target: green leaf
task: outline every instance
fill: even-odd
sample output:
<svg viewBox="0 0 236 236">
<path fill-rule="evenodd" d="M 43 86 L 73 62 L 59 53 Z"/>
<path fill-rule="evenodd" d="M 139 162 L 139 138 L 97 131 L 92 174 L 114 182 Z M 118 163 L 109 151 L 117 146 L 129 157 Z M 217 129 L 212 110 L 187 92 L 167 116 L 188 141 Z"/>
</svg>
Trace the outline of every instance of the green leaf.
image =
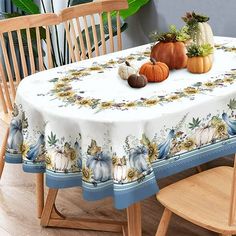
<svg viewBox="0 0 236 236">
<path fill-rule="evenodd" d="M 226 105 L 230 108 L 228 109 L 235 110 L 236 108 L 236 100 L 234 99 L 230 99 L 230 100 L 229 104 Z"/>
<path fill-rule="evenodd" d="M 48 144 L 51 146 L 53 146 L 59 141 L 56 137 L 56 133 L 55 135 L 51 132 L 50 136 L 48 136 Z"/>
<path fill-rule="evenodd" d="M 35 4 L 33 0 L 12 0 L 13 4 L 18 8 L 28 14 L 39 14 L 40 12 L 39 7 Z"/>
<path fill-rule="evenodd" d="M 125 19 L 133 15 L 143 6 L 149 2 L 149 0 L 128 0 L 129 7 L 130 8 L 126 9 L 120 11 L 120 16 L 124 19 Z"/>
<path fill-rule="evenodd" d="M 189 123 L 189 128 L 192 130 L 197 127 L 199 127 L 199 126 L 201 122 L 201 121 L 198 117 L 197 119 L 193 118 L 192 123 Z"/>
<path fill-rule="evenodd" d="M 86 3 L 93 2 L 93 0 L 72 0 L 70 6 L 73 6 Z"/>
</svg>

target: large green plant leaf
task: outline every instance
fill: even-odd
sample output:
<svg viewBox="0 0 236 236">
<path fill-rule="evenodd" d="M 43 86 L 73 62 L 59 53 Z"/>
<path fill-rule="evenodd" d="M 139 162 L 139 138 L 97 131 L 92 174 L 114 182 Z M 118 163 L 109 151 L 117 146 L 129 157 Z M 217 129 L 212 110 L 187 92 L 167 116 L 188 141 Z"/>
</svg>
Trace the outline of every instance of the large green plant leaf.
<svg viewBox="0 0 236 236">
<path fill-rule="evenodd" d="M 150 1 L 151 0 L 128 0 L 129 7 L 127 8 L 129 9 L 120 10 L 120 15 L 124 20 L 129 17 L 135 14 L 139 9 Z M 107 21 L 107 13 L 103 13 L 103 20 L 106 21 Z M 117 12 L 118 11 L 113 11 L 112 13 L 111 11 L 111 16 L 114 17 L 116 16 Z"/>
<path fill-rule="evenodd" d="M 129 7 L 130 8 L 126 9 L 120 11 L 120 16 L 124 19 L 125 19 L 130 16 L 134 15 L 140 8 L 149 2 L 149 0 L 128 0 Z"/>
<path fill-rule="evenodd" d="M 33 0 L 12 0 L 12 1 L 16 7 L 28 14 L 39 14 L 40 12 L 40 11 L 39 7 L 35 4 Z"/>
</svg>

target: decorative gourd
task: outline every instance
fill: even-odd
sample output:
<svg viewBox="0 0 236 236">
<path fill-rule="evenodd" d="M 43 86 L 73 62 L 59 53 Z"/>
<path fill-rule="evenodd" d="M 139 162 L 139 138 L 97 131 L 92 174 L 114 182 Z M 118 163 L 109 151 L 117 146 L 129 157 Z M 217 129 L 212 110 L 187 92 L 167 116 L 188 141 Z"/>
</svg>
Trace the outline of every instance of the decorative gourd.
<svg viewBox="0 0 236 236">
<path fill-rule="evenodd" d="M 9 139 L 8 137 L 7 145 L 7 149 L 12 152 L 16 152 L 19 153 L 20 151 L 20 147 L 23 142 L 22 124 L 21 120 L 17 120 L 14 118 L 13 118 L 10 124 Z"/>
<path fill-rule="evenodd" d="M 127 60 L 125 63 L 125 64 L 119 66 L 118 73 L 120 77 L 124 80 L 127 80 L 130 75 L 135 74 L 137 73 L 137 69 L 134 68 L 134 66 L 133 68 Z"/>
<path fill-rule="evenodd" d="M 49 158 L 50 158 L 52 167 L 54 170 L 59 171 L 65 172 L 71 169 L 72 167 L 72 166 L 76 165 L 76 161 L 74 160 L 72 160 L 66 156 L 63 150 L 50 149 L 47 153 Z"/>
<path fill-rule="evenodd" d="M 173 69 L 179 69 L 184 68 L 187 66 L 187 62 L 186 49 L 185 42 L 190 39 L 189 35 L 186 33 L 187 29 L 186 27 L 179 30 L 178 31 L 174 25 L 170 26 L 170 32 L 169 32 L 162 34 L 156 34 L 151 37 L 159 42 L 152 48 L 151 53 L 151 57 L 158 61 L 165 63 L 169 68 L 170 70 Z"/>
<path fill-rule="evenodd" d="M 140 88 L 145 87 L 148 82 L 148 81 L 145 75 L 139 75 L 133 74 L 129 76 L 128 80 L 128 84 L 133 88 Z"/>
<path fill-rule="evenodd" d="M 205 127 L 203 128 L 198 128 L 195 133 L 193 137 L 198 148 L 199 147 L 210 143 L 215 139 L 216 135 L 216 129 L 212 127 Z"/>
<path fill-rule="evenodd" d="M 168 66 L 164 63 L 160 62 L 155 62 L 157 61 L 153 58 L 151 58 L 150 61 L 142 65 L 139 72 L 141 75 L 145 75 L 147 78 L 148 82 L 161 82 L 168 78 L 169 74 L 169 70 Z"/>
<path fill-rule="evenodd" d="M 97 145 L 96 141 L 92 139 L 91 144 L 88 148 L 87 152 L 88 156 L 86 163 L 86 167 L 92 170 L 93 174 L 93 179 L 96 181 L 100 181 L 102 182 L 111 179 L 111 169 L 112 163 L 111 159 L 109 155 L 101 151 L 101 147 Z"/>
<path fill-rule="evenodd" d="M 119 182 L 123 182 L 126 179 L 127 175 L 127 170 L 126 161 L 124 157 L 120 159 L 118 159 L 118 163 L 115 165 L 114 170 L 114 180 Z"/>
<path fill-rule="evenodd" d="M 144 146 L 139 146 L 135 148 L 130 150 L 129 159 L 130 167 L 137 171 L 139 172 L 137 173 L 141 173 L 148 170 L 149 168 L 147 160 L 148 155 L 148 151 L 146 147 Z"/>
<path fill-rule="evenodd" d="M 199 74 L 208 72 L 212 67 L 213 61 L 212 57 L 212 53 L 213 49 L 210 44 L 205 44 L 200 46 L 195 44 L 193 44 L 188 47 L 188 51 L 187 56 L 188 54 L 187 68 L 189 72 L 193 73 L 197 73 Z"/>
<path fill-rule="evenodd" d="M 182 18 L 187 25 L 188 29 L 188 32 L 196 45 L 209 44 L 213 47 L 214 47 L 214 42 L 213 33 L 211 27 L 207 22 L 208 22 L 210 18 L 207 16 L 200 15 L 193 12 L 191 13 L 187 11 L 186 16 L 182 17 Z"/>
<path fill-rule="evenodd" d="M 98 153 L 94 156 L 89 156 L 86 163 L 86 166 L 92 170 L 93 174 L 93 179 L 96 181 L 106 181 L 110 179 L 111 179 L 111 167 L 112 163 L 111 162 L 111 158 L 106 154 L 102 152 L 101 152 L 99 153 Z"/>
</svg>

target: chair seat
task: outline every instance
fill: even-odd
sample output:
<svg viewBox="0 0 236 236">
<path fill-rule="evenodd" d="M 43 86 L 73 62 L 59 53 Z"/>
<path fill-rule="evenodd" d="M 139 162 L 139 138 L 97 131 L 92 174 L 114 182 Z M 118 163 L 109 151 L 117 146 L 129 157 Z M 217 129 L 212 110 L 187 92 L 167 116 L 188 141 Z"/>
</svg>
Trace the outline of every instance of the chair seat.
<svg viewBox="0 0 236 236">
<path fill-rule="evenodd" d="M 7 113 L 5 113 L 2 111 L 0 111 L 0 120 L 7 124 L 8 125 L 9 125 L 12 117 L 11 112 Z"/>
<path fill-rule="evenodd" d="M 157 194 L 157 198 L 163 206 L 164 206 L 177 215 L 193 223 L 209 230 L 224 234 L 236 234 L 236 225 L 230 226 L 228 224 L 230 204 L 231 185 L 232 183 L 233 167 L 222 166 L 205 171 L 177 182 L 164 188 Z"/>
</svg>

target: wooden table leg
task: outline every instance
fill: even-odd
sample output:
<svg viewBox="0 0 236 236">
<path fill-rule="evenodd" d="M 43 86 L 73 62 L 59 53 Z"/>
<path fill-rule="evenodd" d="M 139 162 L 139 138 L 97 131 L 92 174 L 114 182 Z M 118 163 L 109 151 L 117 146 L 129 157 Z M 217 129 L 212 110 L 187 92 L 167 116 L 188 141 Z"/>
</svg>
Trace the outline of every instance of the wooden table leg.
<svg viewBox="0 0 236 236">
<path fill-rule="evenodd" d="M 127 228 L 127 222 L 113 220 L 93 219 L 83 218 L 68 218 L 64 216 L 57 210 L 55 201 L 58 193 L 58 189 L 49 189 L 49 190 L 44 208 L 41 219 L 41 225 L 45 227 L 51 227 L 68 228 L 75 229 L 92 230 L 110 232 L 122 232 L 123 236 L 127 236 L 126 230 Z"/>
<path fill-rule="evenodd" d="M 141 236 L 142 234 L 141 214 L 141 205 L 140 203 L 136 203 L 127 208 L 128 227 L 128 236 Z"/>
<path fill-rule="evenodd" d="M 42 218 L 41 217 L 43 211 L 44 205 L 44 174 L 42 173 L 38 173 L 36 176 L 36 187 L 37 203 L 37 212 L 38 218 Z"/>
</svg>

